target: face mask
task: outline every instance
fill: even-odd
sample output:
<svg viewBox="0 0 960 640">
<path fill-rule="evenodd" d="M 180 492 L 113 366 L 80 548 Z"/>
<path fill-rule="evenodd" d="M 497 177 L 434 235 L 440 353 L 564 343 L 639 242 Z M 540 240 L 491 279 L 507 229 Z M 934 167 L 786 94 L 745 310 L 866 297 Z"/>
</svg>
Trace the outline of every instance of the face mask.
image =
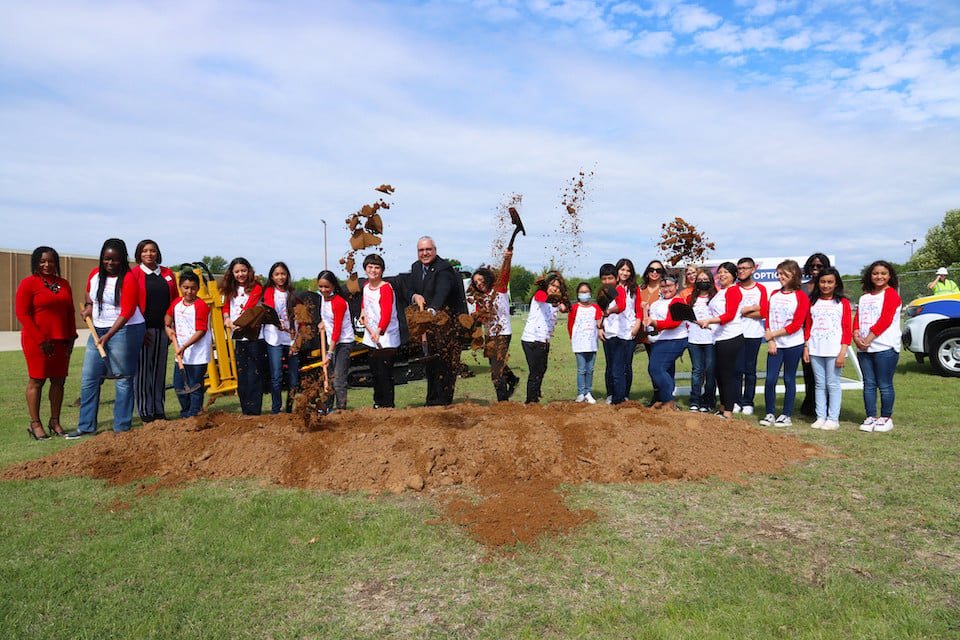
<svg viewBox="0 0 960 640">
<path fill-rule="evenodd" d="M 695 285 L 696 290 L 701 291 L 708 291 L 710 288 L 710 284 L 711 283 L 707 282 L 698 281 Z"/>
<path fill-rule="evenodd" d="M 591 295 L 588 293 L 579 293 L 578 295 L 578 299 L 579 301 L 584 303 L 589 302 Z"/>
</svg>

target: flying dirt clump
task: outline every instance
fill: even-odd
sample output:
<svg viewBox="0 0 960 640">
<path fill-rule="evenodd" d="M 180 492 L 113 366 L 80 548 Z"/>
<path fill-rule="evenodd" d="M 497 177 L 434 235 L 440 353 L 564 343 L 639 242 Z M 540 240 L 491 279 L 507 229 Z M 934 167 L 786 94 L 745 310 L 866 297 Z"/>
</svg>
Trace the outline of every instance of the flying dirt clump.
<svg viewBox="0 0 960 640">
<path fill-rule="evenodd" d="M 356 212 L 348 216 L 345 221 L 346 227 L 351 233 L 350 244 L 351 248 L 340 261 L 348 275 L 346 286 L 351 295 L 360 294 L 359 278 L 355 270 L 355 256 L 357 252 L 372 247 L 378 247 L 382 241 L 381 237 L 384 230 L 382 218 L 378 212 L 390 208 L 390 204 L 382 198 L 371 204 L 365 204 Z M 395 190 L 391 185 L 383 184 L 375 188 L 376 191 L 387 194 L 392 194 Z"/>
</svg>

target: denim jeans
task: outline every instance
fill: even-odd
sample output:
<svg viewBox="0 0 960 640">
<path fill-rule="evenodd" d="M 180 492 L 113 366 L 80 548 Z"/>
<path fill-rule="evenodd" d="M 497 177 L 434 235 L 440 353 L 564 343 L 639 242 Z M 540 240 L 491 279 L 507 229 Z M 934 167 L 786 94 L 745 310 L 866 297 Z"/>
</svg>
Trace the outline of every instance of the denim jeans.
<svg viewBox="0 0 960 640">
<path fill-rule="evenodd" d="M 116 393 L 113 416 L 114 420 L 113 429 L 116 432 L 128 431 L 131 427 L 134 404 L 134 376 L 136 375 L 140 351 L 145 331 L 145 323 L 127 324 L 114 334 L 104 347 L 109 362 L 112 375 L 123 376 L 115 380 Z M 91 336 L 88 340 L 82 368 L 80 416 L 77 429 L 84 433 L 94 433 L 97 429 L 101 385 L 107 372 L 105 364 L 99 353 Z M 96 328 L 99 337 L 107 333 L 107 328 Z"/>
<path fill-rule="evenodd" d="M 840 382 L 841 368 L 836 367 L 836 356 L 810 356 L 810 364 L 813 371 L 815 382 L 815 409 L 817 418 L 838 422 L 842 398 L 842 393 Z M 809 395 L 809 389 L 805 392 Z"/>
<path fill-rule="evenodd" d="M 285 360 L 287 365 L 288 404 L 292 404 L 292 398 L 299 383 L 299 354 L 289 354 L 290 345 L 273 345 L 265 344 L 269 369 L 271 388 L 271 412 L 276 415 L 282 411 L 282 394 L 284 378 L 283 364 Z"/>
<path fill-rule="evenodd" d="M 351 364 L 350 358 L 351 344 L 345 343 L 337 343 L 328 353 L 330 360 L 327 370 L 327 374 L 331 379 L 334 392 L 327 400 L 327 409 L 345 410 L 347 406 L 348 377 Z"/>
<path fill-rule="evenodd" d="M 207 368 L 207 364 L 184 364 L 182 372 L 179 366 L 174 366 L 173 383 L 181 409 L 180 418 L 186 418 L 198 415 L 202 410 L 204 391 L 204 378 Z M 182 393 L 188 389 L 194 389 L 188 393 Z"/>
<path fill-rule="evenodd" d="M 738 398 L 737 402 L 741 407 L 754 405 L 757 377 L 757 363 L 759 350 L 762 342 L 762 338 L 744 338 L 744 345 L 738 355 L 737 364 L 737 376 Z"/>
<path fill-rule="evenodd" d="M 237 392 L 241 406 L 241 410 L 244 415 L 260 415 L 262 408 L 262 399 L 261 370 L 264 353 L 265 341 L 259 340 L 234 340 L 237 371 Z"/>
<path fill-rule="evenodd" d="M 577 365 L 577 387 L 578 395 L 585 395 L 592 392 L 592 387 L 596 352 L 575 352 L 575 356 Z"/>
<path fill-rule="evenodd" d="M 611 372 L 613 383 L 613 394 L 612 404 L 619 404 L 628 399 L 629 392 L 632 381 L 632 364 L 634 351 L 636 344 L 633 340 L 628 340 L 620 338 L 608 338 L 607 340 L 612 350 L 612 365 Z"/>
<path fill-rule="evenodd" d="M 765 388 L 765 413 L 770 414 L 776 414 L 776 389 L 781 367 L 782 369 L 785 389 L 782 414 L 788 417 L 792 416 L 796 394 L 796 384 L 797 368 L 802 356 L 803 344 L 785 348 L 778 348 L 776 353 L 767 357 Z"/>
<path fill-rule="evenodd" d="M 716 386 L 714 370 L 714 344 L 698 344 L 688 343 L 688 349 L 691 360 L 691 383 L 690 402 L 691 406 L 712 408 L 715 406 Z"/>
<path fill-rule="evenodd" d="M 866 416 L 871 417 L 876 417 L 876 404 L 878 389 L 880 397 L 880 417 L 891 417 L 895 399 L 895 394 L 893 382 L 894 375 L 899 358 L 899 354 L 893 348 L 873 353 L 865 352 L 858 352 L 858 358 L 863 376 L 863 394 Z"/>
<path fill-rule="evenodd" d="M 657 401 L 663 403 L 672 401 L 675 384 L 675 362 L 687 347 L 688 343 L 687 338 L 662 340 L 651 343 L 648 367 L 648 372 L 656 390 Z"/>
</svg>

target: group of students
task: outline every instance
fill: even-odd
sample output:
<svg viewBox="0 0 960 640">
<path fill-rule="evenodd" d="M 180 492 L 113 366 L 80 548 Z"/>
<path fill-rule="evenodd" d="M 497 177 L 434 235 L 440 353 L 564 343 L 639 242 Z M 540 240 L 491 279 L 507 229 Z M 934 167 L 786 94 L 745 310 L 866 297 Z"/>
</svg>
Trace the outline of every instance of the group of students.
<svg viewBox="0 0 960 640">
<path fill-rule="evenodd" d="M 793 259 L 777 265 L 778 290 L 770 292 L 753 278 L 756 265 L 751 258 L 721 264 L 715 271 L 687 266 L 682 285 L 657 259 L 650 262 L 639 279 L 629 258 L 600 267 L 601 291 L 595 303 L 589 282 L 576 285 L 577 302 L 570 302 L 562 275 L 551 271 L 538 281 L 520 342 L 529 369 L 525 403 L 539 402 L 548 361 L 550 343 L 560 311 L 568 314 L 567 326 L 577 363 L 577 402 L 595 403 L 592 386 L 596 353 L 604 347 L 606 402 L 617 405 L 628 399 L 633 381 L 633 356 L 640 343 L 649 354 L 648 371 L 654 390 L 653 407 L 674 408 L 675 362 L 686 350 L 691 356 L 690 411 L 713 412 L 718 390 L 721 416 L 731 417 L 734 412 L 753 414 L 758 351 L 764 340 L 768 349 L 762 425 L 789 426 L 794 406 L 798 363 L 810 367 L 808 387 L 815 387 L 815 428 L 836 429 L 839 421 L 840 376 L 851 341 L 856 345 L 864 380 L 865 431 L 890 431 L 894 397 L 892 380 L 900 348 L 898 279 L 892 265 L 879 259 L 866 269 L 862 278 L 863 293 L 854 317 L 839 274 L 820 253 L 811 256 L 802 269 Z M 211 355 L 208 306 L 198 297 L 200 278 L 186 269 L 178 279 L 161 262 L 160 248 L 153 239 L 139 242 L 134 256 L 137 266 L 131 269 L 124 240 L 110 238 L 101 247 L 98 267 L 89 275 L 81 317 L 94 327 L 83 362 L 80 415 L 77 429 L 68 434 L 58 425 L 63 381 L 76 332 L 69 284 L 59 276 L 59 257 L 51 247 L 38 247 L 32 258 L 33 273 L 17 291 L 17 315 L 24 328 L 22 339 L 30 377 L 27 392 L 32 438 L 48 438 L 39 419 L 39 395 L 45 379 L 51 379 L 51 434 L 78 437 L 96 432 L 100 389 L 105 378 L 116 379 L 114 432 L 130 429 L 134 404 L 144 423 L 163 417 L 168 346 L 173 343 L 177 364 L 173 376 L 182 418 L 198 414 L 203 406 L 203 377 Z M 345 410 L 354 327 L 338 278 L 329 270 L 319 272 L 316 291 L 295 295 L 286 263 L 273 263 L 262 285 L 249 261 L 241 256 L 230 261 L 222 282 L 223 320 L 234 338 L 240 404 L 243 414 L 260 414 L 264 376 L 270 378 L 271 412 L 290 411 L 299 380 L 297 305 L 306 303 L 313 311 L 310 317 L 327 342 L 326 360 L 334 392 L 328 402 L 328 410 Z M 361 316 L 377 407 L 394 407 L 392 366 L 400 338 L 397 293 L 383 275 L 385 266 L 381 255 L 365 256 Z M 498 274 L 485 267 L 473 273 L 471 288 L 478 305 L 485 307 L 485 349 L 498 402 L 510 399 L 520 380 L 507 364 L 511 333 L 508 287 L 512 251 L 508 251 Z M 263 324 L 251 334 L 238 324 L 244 311 L 261 304 L 275 310 L 278 324 Z M 782 370 L 785 390 L 781 411 L 776 412 L 777 382 Z M 283 403 L 283 384 L 290 390 Z"/>
<path fill-rule="evenodd" d="M 900 349 L 898 277 L 892 265 L 879 259 L 865 269 L 861 279 L 862 293 L 854 316 L 840 275 L 823 253 L 809 257 L 803 268 L 793 259 L 777 264 L 776 275 L 780 288 L 770 292 L 753 278 L 757 266 L 752 258 L 723 263 L 714 271 L 689 265 L 684 272 L 684 290 L 658 260 L 651 261 L 638 284 L 630 259 L 600 267 L 601 285 L 617 287 L 615 297 L 601 306 L 590 303 L 592 291 L 585 281 L 577 286 L 578 303 L 570 308 L 568 324 L 573 350 L 577 358 L 577 402 L 594 402 L 591 388 L 595 355 L 601 342 L 606 356 L 605 378 L 608 404 L 619 404 L 628 397 L 632 380 L 632 358 L 639 341 L 649 353 L 648 372 L 655 392 L 650 406 L 675 409 L 675 362 L 687 350 L 691 359 L 690 412 L 714 412 L 717 392 L 720 402 L 718 414 L 728 418 L 737 412 L 753 415 L 759 348 L 766 341 L 767 349 L 763 426 L 790 427 L 794 410 L 798 364 L 803 364 L 806 389 L 813 389 L 814 429 L 837 430 L 841 400 L 840 378 L 849 345 L 854 344 L 863 376 L 865 417 L 860 430 L 883 432 L 891 430 L 894 399 L 893 377 Z M 537 340 L 544 334 L 530 329 L 542 327 L 539 293 L 534 297 L 525 335 Z M 777 413 L 777 385 L 782 371 L 784 391 L 781 409 Z M 537 362 L 528 355 L 532 381 Z M 537 385 L 546 366 L 536 366 Z M 537 396 L 528 393 L 527 402 L 536 402 Z"/>
</svg>

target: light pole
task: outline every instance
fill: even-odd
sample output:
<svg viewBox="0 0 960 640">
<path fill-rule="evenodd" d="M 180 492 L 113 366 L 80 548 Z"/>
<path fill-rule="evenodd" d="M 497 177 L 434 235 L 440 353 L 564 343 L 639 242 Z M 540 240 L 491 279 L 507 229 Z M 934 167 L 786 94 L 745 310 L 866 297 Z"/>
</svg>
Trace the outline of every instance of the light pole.
<svg viewBox="0 0 960 640">
<path fill-rule="evenodd" d="M 917 241 L 917 239 L 912 239 L 904 242 L 904 245 L 909 245 L 910 247 L 910 258 L 912 259 L 914 252 L 914 246 Z"/>
<path fill-rule="evenodd" d="M 324 243 L 324 270 L 328 270 L 327 261 L 327 224 L 325 220 L 321 219 L 323 225 Z"/>
</svg>

